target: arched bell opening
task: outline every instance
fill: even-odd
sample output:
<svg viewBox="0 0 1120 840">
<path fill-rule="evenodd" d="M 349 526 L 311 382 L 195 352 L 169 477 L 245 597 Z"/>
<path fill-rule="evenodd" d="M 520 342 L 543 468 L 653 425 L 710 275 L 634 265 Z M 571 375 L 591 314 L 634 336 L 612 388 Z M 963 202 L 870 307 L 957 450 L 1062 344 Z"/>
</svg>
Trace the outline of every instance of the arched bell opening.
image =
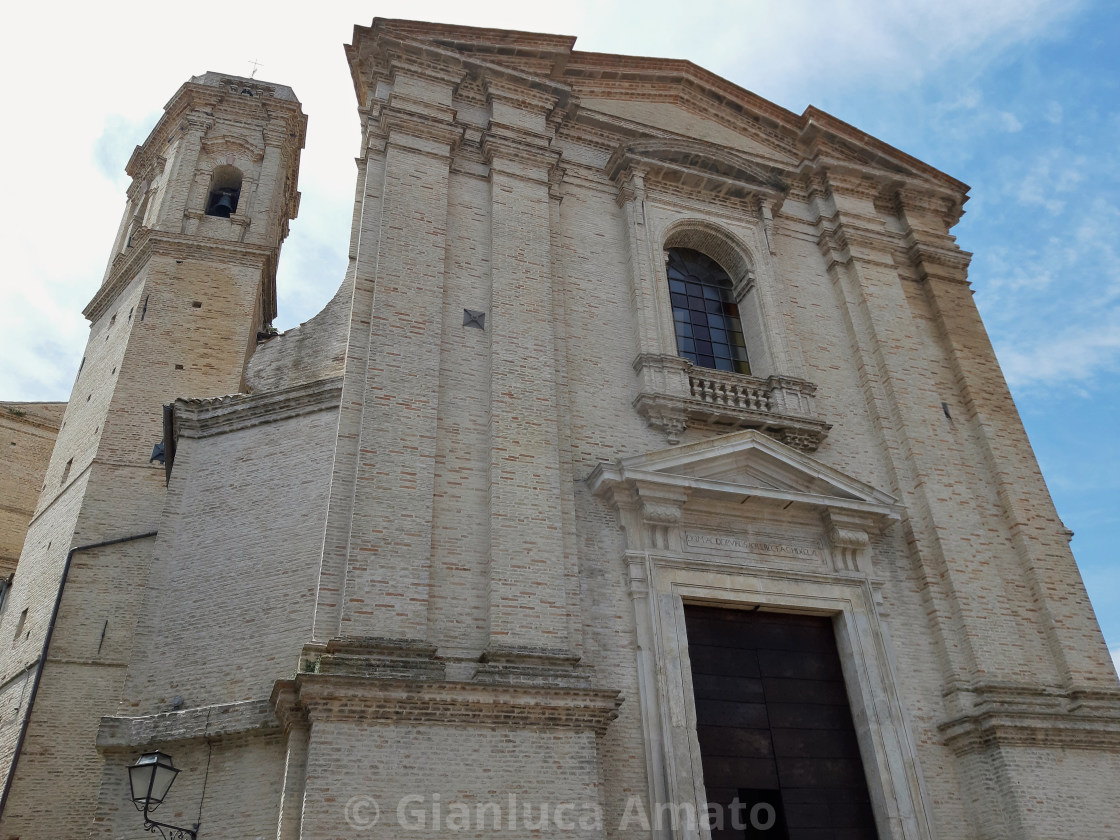
<svg viewBox="0 0 1120 840">
<path fill-rule="evenodd" d="M 234 166 L 225 165 L 215 168 L 212 177 L 206 207 L 206 215 L 227 218 L 236 212 L 239 200 L 243 178 L 243 173 Z"/>
</svg>

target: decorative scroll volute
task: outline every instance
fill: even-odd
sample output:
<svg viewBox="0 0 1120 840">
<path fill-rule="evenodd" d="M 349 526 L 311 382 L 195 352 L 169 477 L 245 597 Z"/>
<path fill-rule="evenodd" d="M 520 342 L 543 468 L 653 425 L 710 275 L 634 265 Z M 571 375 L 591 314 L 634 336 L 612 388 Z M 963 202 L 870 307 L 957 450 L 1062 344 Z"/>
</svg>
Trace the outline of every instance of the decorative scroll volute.
<svg viewBox="0 0 1120 840">
<path fill-rule="evenodd" d="M 850 513 L 833 510 L 827 510 L 822 516 L 832 551 L 835 570 L 839 572 L 854 572 L 870 575 L 872 571 L 869 531 L 877 530 L 873 524 L 865 517 Z"/>
<path fill-rule="evenodd" d="M 682 488 L 669 488 L 637 481 L 634 486 L 638 493 L 642 524 L 643 548 L 648 551 L 670 551 L 678 553 L 683 549 L 680 533 L 680 526 L 683 516 L 683 506 L 687 499 L 687 491 Z"/>
<path fill-rule="evenodd" d="M 613 485 L 604 489 L 609 501 L 618 511 L 622 527 L 626 535 L 628 552 L 665 551 L 681 552 L 680 526 L 683 516 L 683 506 L 687 499 L 687 491 L 683 488 L 666 487 L 651 483 L 632 481 Z"/>
</svg>

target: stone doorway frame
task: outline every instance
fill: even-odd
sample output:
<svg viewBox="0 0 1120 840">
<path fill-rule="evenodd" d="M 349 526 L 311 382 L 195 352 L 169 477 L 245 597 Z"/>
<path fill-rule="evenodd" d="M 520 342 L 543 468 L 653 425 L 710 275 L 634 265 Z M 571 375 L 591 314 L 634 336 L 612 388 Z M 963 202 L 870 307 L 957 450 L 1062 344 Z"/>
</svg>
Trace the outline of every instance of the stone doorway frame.
<svg viewBox="0 0 1120 840">
<path fill-rule="evenodd" d="M 656 840 L 711 840 L 707 826 L 665 825 L 655 817 L 691 806 L 703 816 L 706 802 L 684 613 L 684 603 L 831 616 L 875 818 L 881 840 L 933 840 L 935 835 L 912 732 L 901 700 L 888 628 L 880 613 L 882 581 L 874 578 L 870 537 L 898 520 L 897 503 L 890 496 L 754 431 L 746 431 L 597 466 L 588 479 L 589 488 L 617 510 L 626 538 L 625 566 L 635 614 L 639 692 L 653 829 Z M 744 550 L 712 558 L 686 552 L 685 526 L 694 511 L 721 509 L 729 512 L 728 525 L 768 524 L 789 525 L 778 512 L 796 506 L 798 530 L 817 539 L 825 549 L 827 565 L 794 569 Z"/>
</svg>

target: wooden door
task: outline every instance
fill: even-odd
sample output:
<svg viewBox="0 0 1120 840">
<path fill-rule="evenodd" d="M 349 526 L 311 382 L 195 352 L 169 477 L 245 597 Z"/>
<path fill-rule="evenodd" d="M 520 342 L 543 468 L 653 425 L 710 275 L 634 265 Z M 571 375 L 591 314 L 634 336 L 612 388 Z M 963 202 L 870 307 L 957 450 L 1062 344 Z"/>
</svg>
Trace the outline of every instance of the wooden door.
<svg viewBox="0 0 1120 840">
<path fill-rule="evenodd" d="M 724 817 L 712 830 L 712 840 L 874 840 L 878 838 L 830 618 L 686 605 L 685 614 L 703 772 L 711 813 Z M 740 816 L 733 826 L 734 808 Z"/>
</svg>

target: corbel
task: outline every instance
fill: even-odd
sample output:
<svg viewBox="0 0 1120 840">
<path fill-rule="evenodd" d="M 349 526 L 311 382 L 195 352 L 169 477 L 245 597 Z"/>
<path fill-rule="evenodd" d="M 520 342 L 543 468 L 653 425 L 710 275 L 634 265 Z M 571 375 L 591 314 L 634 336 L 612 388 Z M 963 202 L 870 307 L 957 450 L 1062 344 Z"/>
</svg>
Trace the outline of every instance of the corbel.
<svg viewBox="0 0 1120 840">
<path fill-rule="evenodd" d="M 680 525 L 683 519 L 683 508 L 688 496 L 686 487 L 668 487 L 664 485 L 638 481 L 633 483 L 640 501 L 640 514 L 644 529 L 644 548 L 653 551 L 669 551 L 680 553 L 683 549 L 680 537 Z"/>
<path fill-rule="evenodd" d="M 874 529 L 874 523 L 868 518 L 858 513 L 828 509 L 822 515 L 832 552 L 835 571 L 841 572 L 855 572 L 870 576 L 872 572 L 869 531 Z"/>
</svg>

